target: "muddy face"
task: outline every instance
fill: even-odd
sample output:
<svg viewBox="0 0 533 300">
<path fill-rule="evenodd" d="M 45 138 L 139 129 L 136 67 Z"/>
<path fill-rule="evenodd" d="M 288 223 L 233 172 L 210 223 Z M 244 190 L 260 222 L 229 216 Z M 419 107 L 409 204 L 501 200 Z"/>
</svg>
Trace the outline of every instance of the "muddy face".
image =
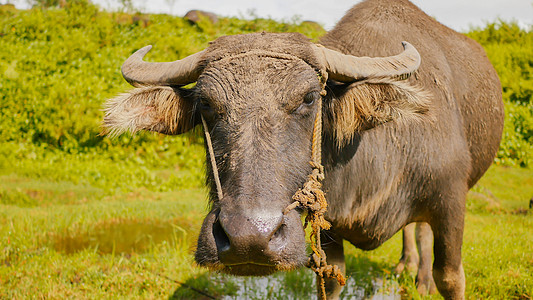
<svg viewBox="0 0 533 300">
<path fill-rule="evenodd" d="M 216 195 L 216 187 L 211 183 L 212 209 L 204 221 L 198 241 L 196 260 L 201 265 L 236 275 L 265 275 L 280 270 L 287 270 L 301 266 L 305 261 L 305 236 L 299 214 L 295 209 L 285 215 L 282 210 L 292 202 L 291 197 L 305 181 L 311 170 L 309 165 L 312 133 L 321 87 L 316 71 L 303 61 L 297 58 L 277 57 L 270 55 L 245 54 L 219 60 L 208 65 L 198 80 L 196 88 L 198 107 L 208 124 L 220 176 L 224 196 L 220 200 Z M 212 183 L 212 170 L 208 168 L 208 182 Z"/>
</svg>

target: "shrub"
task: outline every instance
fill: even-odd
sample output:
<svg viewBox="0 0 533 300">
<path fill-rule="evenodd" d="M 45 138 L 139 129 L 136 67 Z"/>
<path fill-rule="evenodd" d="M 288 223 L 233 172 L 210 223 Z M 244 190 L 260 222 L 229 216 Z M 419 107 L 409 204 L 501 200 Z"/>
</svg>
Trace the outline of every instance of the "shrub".
<svg viewBox="0 0 533 300">
<path fill-rule="evenodd" d="M 533 166 L 533 31 L 520 28 L 516 23 L 506 23 L 500 21 L 488 24 L 485 28 L 473 30 L 466 34 L 476 40 L 484 47 L 501 80 L 505 105 L 505 123 L 502 141 L 496 161 L 500 163 L 524 166 Z"/>
<path fill-rule="evenodd" d="M 183 137 L 168 137 L 144 132 L 133 136 L 127 134 L 113 140 L 101 135 L 102 105 L 105 100 L 129 88 L 119 72 L 121 64 L 133 51 L 148 44 L 156 45 L 146 60 L 169 61 L 185 57 L 206 47 L 208 42 L 220 36 L 261 31 L 278 32 L 300 32 L 314 39 L 324 34 L 324 29 L 304 22 L 281 23 L 266 19 L 243 20 L 235 18 L 220 18 L 219 23 L 200 22 L 194 26 L 180 17 L 106 12 L 83 0 L 50 3 L 28 10 L 0 9 L 0 109 L 0 167 L 27 173 L 28 176 L 40 176 L 51 171 L 58 180 L 86 181 L 97 185 L 119 187 L 145 186 L 153 189 L 190 185 L 200 185 L 202 180 L 201 172 L 203 161 L 202 138 L 198 130 Z M 508 23 L 498 22 L 471 31 L 467 35 L 477 40 L 484 46 L 502 81 L 506 113 L 504 137 L 496 161 L 501 164 L 533 165 L 533 33 Z M 173 177 L 159 178 L 158 170 L 177 169 L 186 172 Z M 120 172 L 134 174 L 128 177 Z"/>
</svg>

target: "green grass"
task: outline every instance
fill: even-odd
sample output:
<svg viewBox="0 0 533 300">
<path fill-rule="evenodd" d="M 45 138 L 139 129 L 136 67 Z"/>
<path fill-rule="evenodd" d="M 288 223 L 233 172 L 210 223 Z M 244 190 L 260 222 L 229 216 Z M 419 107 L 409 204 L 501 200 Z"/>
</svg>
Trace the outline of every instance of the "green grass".
<svg viewBox="0 0 533 300">
<path fill-rule="evenodd" d="M 202 219 L 207 210 L 206 189 L 197 188 L 174 191 L 154 191 L 144 188 L 108 191 L 92 185 L 23 176 L 14 172 L 0 177 L 0 273 L 0 298 L 13 299 L 28 298 L 151 299 L 162 298 L 186 299 L 202 297 L 198 293 L 177 283 L 181 282 L 216 296 L 243 297 L 251 299 L 283 299 L 289 296 L 299 299 L 309 298 L 315 293 L 314 274 L 306 269 L 260 278 L 241 278 L 209 273 L 195 265 L 192 254 Z M 526 169 L 493 166 L 469 196 L 463 248 L 463 258 L 467 282 L 467 299 L 528 299 L 533 296 L 533 218 L 527 207 L 532 191 L 533 171 Z M 413 276 L 405 273 L 399 276 L 392 273 L 400 255 L 402 237 L 398 234 L 376 251 L 365 252 L 346 243 L 348 286 L 343 294 L 346 298 L 368 296 L 378 292 L 400 292 L 405 298 L 418 298 Z M 439 299 L 438 295 L 425 298 Z"/>
<path fill-rule="evenodd" d="M 471 200 L 467 205 L 480 205 L 484 199 L 488 206 L 492 205 L 492 212 L 497 212 L 494 210 L 502 210 L 502 212 L 513 212 L 517 213 L 527 208 L 529 204 L 528 200 L 533 197 L 533 169 L 527 169 L 513 168 L 502 166 L 490 168 L 487 173 L 473 189 L 471 193 Z M 485 209 L 490 209 L 490 207 L 485 207 Z"/>
<path fill-rule="evenodd" d="M 39 298 L 131 298 L 157 298 L 166 297 L 175 285 L 157 274 L 170 276 L 178 280 L 185 280 L 190 276 L 204 271 L 194 267 L 191 253 L 205 208 L 205 192 L 201 190 L 187 190 L 176 192 L 152 192 L 140 189 L 139 191 L 103 197 L 86 198 L 86 194 L 73 192 L 67 203 L 46 203 L 36 206 L 6 204 L 0 205 L 0 286 L 0 298 L 5 299 L 34 297 Z M 52 182 L 34 181 L 46 190 L 50 189 Z M 20 189 L 24 192 L 30 180 L 12 180 L 21 183 Z"/>
</svg>

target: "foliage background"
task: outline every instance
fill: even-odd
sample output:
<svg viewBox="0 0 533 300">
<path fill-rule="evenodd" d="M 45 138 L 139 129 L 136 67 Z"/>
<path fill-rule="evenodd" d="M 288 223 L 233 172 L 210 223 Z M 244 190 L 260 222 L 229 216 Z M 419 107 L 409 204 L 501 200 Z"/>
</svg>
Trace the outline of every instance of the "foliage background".
<svg viewBox="0 0 533 300">
<path fill-rule="evenodd" d="M 283 24 L 268 20 L 243 21 L 235 18 L 222 18 L 215 26 L 204 19 L 194 26 L 180 17 L 103 12 L 87 1 L 69 1 L 61 8 L 36 8 L 24 11 L 15 10 L 9 4 L 0 8 L 0 125 L 0 170 L 23 169 L 27 175 L 51 176 L 59 180 L 71 180 L 96 184 L 100 187 L 133 189 L 143 186 L 149 189 L 165 190 L 182 186 L 201 185 L 203 158 L 201 135 L 197 133 L 176 137 L 168 137 L 146 133 L 133 136 L 125 135 L 113 140 L 101 135 L 102 105 L 105 100 L 130 88 L 120 75 L 120 65 L 133 51 L 148 44 L 156 45 L 147 59 L 157 61 L 168 61 L 182 58 L 205 48 L 208 42 L 223 35 L 262 31 L 299 31 L 313 38 L 322 33 L 310 24 Z M 155 176 L 154 171 L 163 169 L 184 170 L 167 176 Z M 110 163 L 114 168 L 105 168 Z"/>
<path fill-rule="evenodd" d="M 31 161 L 54 160 L 68 171 L 57 173 L 58 178 L 69 179 L 79 178 L 91 182 L 101 181 L 102 186 L 142 185 L 152 188 L 164 189 L 177 183 L 200 182 L 201 171 L 202 155 L 198 146 L 202 139 L 197 133 L 184 137 L 165 137 L 147 133 L 134 136 L 126 135 L 114 140 L 100 135 L 103 101 L 129 88 L 121 76 L 119 68 L 125 58 L 134 50 L 148 44 L 156 45 L 148 58 L 155 61 L 168 61 L 184 57 L 205 48 L 208 42 L 222 35 L 245 33 L 265 30 L 278 32 L 299 31 L 314 39 L 324 33 L 322 29 L 311 24 L 292 22 L 284 24 L 262 19 L 244 21 L 233 18 L 221 18 L 220 22 L 214 25 L 205 20 L 194 26 L 182 18 L 165 15 L 148 15 L 104 12 L 85 0 L 63 2 L 62 8 L 37 6 L 32 10 L 20 11 L 4 5 L 0 11 L 0 123 L 0 151 L 3 155 L 0 166 L 12 168 Z M 533 162 L 533 32 L 521 29 L 515 24 L 498 22 L 466 33 L 484 46 L 501 79 L 504 95 L 506 118 L 504 136 L 496 163 L 529 167 Z M 83 172 L 65 165 L 70 159 L 99 162 L 110 160 L 119 166 L 133 162 L 142 168 L 160 168 L 177 167 L 191 172 L 183 178 L 170 178 L 165 182 L 138 170 L 133 177 L 109 181 L 98 172 L 106 172 L 97 167 Z M 27 172 L 41 173 L 46 171 L 37 166 Z M 127 176 L 115 170 L 114 175 Z"/>
<path fill-rule="evenodd" d="M 486 28 L 474 29 L 467 33 L 468 36 L 478 41 L 485 49 L 489 58 L 497 71 L 501 81 L 506 114 L 505 124 L 502 142 L 495 162 L 511 165 L 532 166 L 533 162 L 533 31 L 521 29 L 517 24 L 500 22 L 487 24 Z"/>
</svg>

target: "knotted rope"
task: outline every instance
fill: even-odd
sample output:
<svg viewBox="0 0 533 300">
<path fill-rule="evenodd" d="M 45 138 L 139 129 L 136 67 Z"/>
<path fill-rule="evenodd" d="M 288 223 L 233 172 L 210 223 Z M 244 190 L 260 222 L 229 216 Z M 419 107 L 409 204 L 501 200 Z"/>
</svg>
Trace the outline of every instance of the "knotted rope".
<svg viewBox="0 0 533 300">
<path fill-rule="evenodd" d="M 313 169 L 311 174 L 308 177 L 308 181 L 295 194 L 292 198 L 294 202 L 285 208 L 284 214 L 299 206 L 307 210 L 307 215 L 305 219 L 304 228 L 309 224 L 311 225 L 311 232 L 310 236 L 312 252 L 308 261 L 307 266 L 317 274 L 317 284 L 319 287 L 319 295 L 320 299 L 326 299 L 325 282 L 325 278 L 336 278 L 341 287 L 345 285 L 345 279 L 341 271 L 337 265 L 328 265 L 326 261 L 326 255 L 321 246 L 320 230 L 327 230 L 332 226 L 324 217 L 327 207 L 327 202 L 323 191 L 321 182 L 324 178 L 324 169 L 321 163 L 322 123 L 322 100 L 320 97 L 318 105 L 318 109 L 314 125 L 312 143 L 312 159 L 310 163 Z"/>
<path fill-rule="evenodd" d="M 341 287 L 345 285 L 345 279 L 341 271 L 337 265 L 328 265 L 326 261 L 326 255 L 321 246 L 320 231 L 329 229 L 331 225 L 324 217 L 327 207 L 327 202 L 323 191 L 321 182 L 324 178 L 324 169 L 321 164 L 322 122 L 322 97 L 320 97 L 317 104 L 317 113 L 315 119 L 312 141 L 312 151 L 310 163 L 313 169 L 306 183 L 292 197 L 293 203 L 286 207 L 283 214 L 288 214 L 293 208 L 300 207 L 307 210 L 307 215 L 305 219 L 304 227 L 305 229 L 309 223 L 311 227 L 311 234 L 310 236 L 312 252 L 306 266 L 313 270 L 317 275 L 317 285 L 320 287 L 319 294 L 320 299 L 326 299 L 325 282 L 325 278 L 336 278 Z M 213 173 L 219 201 L 223 198 L 223 194 L 221 186 L 210 135 L 205 119 L 202 115 L 201 117 L 209 153 Z M 324 89 L 320 95 L 325 95 Z M 322 83 L 325 85 L 325 76 Z"/>
</svg>

